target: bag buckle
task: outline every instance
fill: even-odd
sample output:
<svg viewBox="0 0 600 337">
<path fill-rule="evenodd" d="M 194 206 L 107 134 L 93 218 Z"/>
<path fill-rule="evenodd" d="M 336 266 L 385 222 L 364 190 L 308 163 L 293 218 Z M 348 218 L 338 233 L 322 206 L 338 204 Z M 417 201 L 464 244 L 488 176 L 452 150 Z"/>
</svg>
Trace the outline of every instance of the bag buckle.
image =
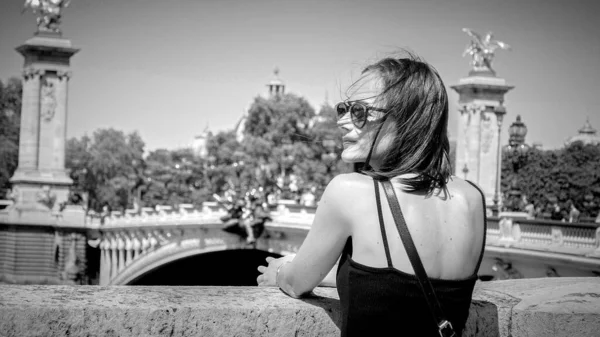
<svg viewBox="0 0 600 337">
<path fill-rule="evenodd" d="M 456 335 L 453 328 L 451 324 L 448 320 L 443 320 L 439 323 L 438 327 L 438 331 L 440 336 L 443 337 L 455 337 Z"/>
</svg>

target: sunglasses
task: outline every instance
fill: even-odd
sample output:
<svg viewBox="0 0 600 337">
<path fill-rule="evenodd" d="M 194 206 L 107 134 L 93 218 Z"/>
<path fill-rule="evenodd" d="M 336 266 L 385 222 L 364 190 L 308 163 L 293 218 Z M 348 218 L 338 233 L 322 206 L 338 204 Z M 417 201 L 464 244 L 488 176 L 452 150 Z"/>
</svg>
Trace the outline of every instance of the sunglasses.
<svg viewBox="0 0 600 337">
<path fill-rule="evenodd" d="M 356 101 L 357 102 L 341 102 L 336 105 L 337 118 L 338 120 L 342 118 L 350 111 L 351 120 L 354 126 L 360 129 L 364 127 L 367 121 L 368 116 L 370 111 L 388 112 L 387 110 L 374 107 L 367 105 L 364 103 Z"/>
</svg>

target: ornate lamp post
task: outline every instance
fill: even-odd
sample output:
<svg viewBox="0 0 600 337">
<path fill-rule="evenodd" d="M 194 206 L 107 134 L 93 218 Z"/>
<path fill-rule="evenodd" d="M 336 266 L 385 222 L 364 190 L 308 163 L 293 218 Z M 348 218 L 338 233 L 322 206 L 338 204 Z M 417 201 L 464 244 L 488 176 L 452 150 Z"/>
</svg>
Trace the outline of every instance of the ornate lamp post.
<svg viewBox="0 0 600 337">
<path fill-rule="evenodd" d="M 498 216 L 501 208 L 501 166 L 502 159 L 501 142 L 501 129 L 504 116 L 506 113 L 506 109 L 503 104 L 503 101 L 500 101 L 500 104 L 494 108 L 495 115 L 497 116 L 497 159 L 496 182 L 495 191 L 493 199 L 494 204 L 493 211 L 494 216 Z"/>
<path fill-rule="evenodd" d="M 529 146 L 525 144 L 525 137 L 527 133 L 527 127 L 521 120 L 520 114 L 509 128 L 509 144 L 504 151 L 511 154 L 511 161 L 513 172 L 513 178 L 510 185 L 508 206 L 512 212 L 521 210 L 519 205 L 521 198 L 521 194 L 522 194 L 518 185 L 518 180 L 517 176 L 518 172 L 523 166 L 527 159 L 529 148 Z"/>
</svg>

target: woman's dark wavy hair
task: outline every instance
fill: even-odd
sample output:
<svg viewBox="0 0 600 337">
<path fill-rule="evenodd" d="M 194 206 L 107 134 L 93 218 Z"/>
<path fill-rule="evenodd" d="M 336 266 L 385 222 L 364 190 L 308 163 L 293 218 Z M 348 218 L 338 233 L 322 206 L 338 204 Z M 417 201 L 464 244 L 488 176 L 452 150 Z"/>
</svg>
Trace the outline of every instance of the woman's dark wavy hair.
<svg viewBox="0 0 600 337">
<path fill-rule="evenodd" d="M 452 171 L 449 159 L 449 142 L 447 133 L 448 115 L 448 98 L 444 83 L 436 70 L 431 66 L 410 53 L 409 57 L 399 59 L 387 58 L 365 68 L 362 75 L 373 72 L 382 80 L 382 91 L 377 98 L 383 108 L 388 110 L 385 120 L 395 120 L 396 134 L 388 151 L 383 155 L 382 164 L 377 170 L 369 169 L 363 173 L 372 176 L 390 178 L 403 174 L 411 173 L 417 175 L 409 178 L 402 178 L 401 181 L 409 191 L 424 190 L 430 191 L 435 188 L 445 188 Z"/>
</svg>

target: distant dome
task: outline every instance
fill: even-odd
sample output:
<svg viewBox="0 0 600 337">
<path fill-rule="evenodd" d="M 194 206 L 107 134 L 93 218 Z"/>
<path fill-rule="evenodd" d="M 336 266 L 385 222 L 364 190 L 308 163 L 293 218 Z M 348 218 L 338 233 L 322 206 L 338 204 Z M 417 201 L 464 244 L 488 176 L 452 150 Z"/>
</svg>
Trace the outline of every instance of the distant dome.
<svg viewBox="0 0 600 337">
<path fill-rule="evenodd" d="M 579 130 L 579 134 L 575 136 L 568 138 L 565 143 L 565 146 L 568 146 L 575 142 L 580 141 L 585 145 L 591 144 L 596 145 L 600 144 L 600 136 L 597 135 L 597 130 L 592 127 L 588 119 L 587 118 L 585 125 Z"/>
<path fill-rule="evenodd" d="M 269 97 L 279 97 L 284 94 L 285 94 L 285 85 L 283 81 L 279 78 L 279 69 L 275 67 L 274 72 L 274 76 L 272 80 L 266 85 L 269 89 Z"/>
<path fill-rule="evenodd" d="M 276 68 L 274 70 L 274 76 L 271 80 L 268 85 L 284 85 L 283 81 L 279 78 L 279 70 L 280 69 Z"/>
</svg>

